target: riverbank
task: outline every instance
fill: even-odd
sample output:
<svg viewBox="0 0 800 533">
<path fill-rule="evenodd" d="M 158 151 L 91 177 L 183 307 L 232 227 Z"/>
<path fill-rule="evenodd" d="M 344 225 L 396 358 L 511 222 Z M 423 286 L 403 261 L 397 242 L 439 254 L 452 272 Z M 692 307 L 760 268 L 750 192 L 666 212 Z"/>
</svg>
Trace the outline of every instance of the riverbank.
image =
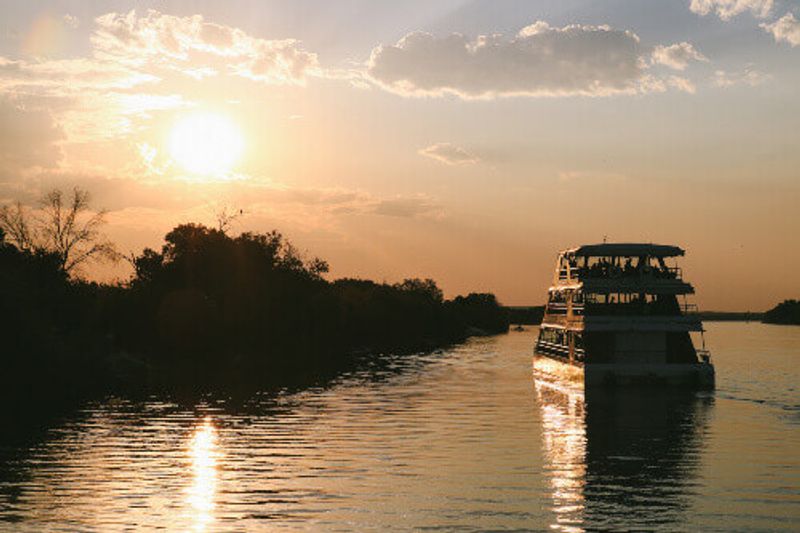
<svg viewBox="0 0 800 533">
<path fill-rule="evenodd" d="M 446 300 L 433 279 L 409 279 L 393 284 L 356 279 L 325 280 L 328 264 L 318 258 L 306 259 L 278 232 L 230 236 L 222 231 L 195 224 L 183 224 L 167 234 L 160 250 L 147 249 L 131 260 L 136 272 L 126 284 L 103 285 L 70 279 L 51 255 L 20 250 L 0 238 L 0 325 L 4 342 L 0 393 L 7 406 L 40 404 L 45 407 L 106 394 L 140 394 L 152 391 L 188 391 L 287 388 L 303 387 L 323 381 L 367 358 L 379 358 L 384 354 L 410 354 L 428 351 L 465 340 L 468 336 L 508 331 L 507 315 L 492 294 L 471 294 Z"/>
<path fill-rule="evenodd" d="M 746 311 L 748 312 L 735 312 L 713 311 L 701 311 L 695 314 L 701 321 L 734 321 L 757 322 L 763 319 L 763 313 Z"/>
</svg>

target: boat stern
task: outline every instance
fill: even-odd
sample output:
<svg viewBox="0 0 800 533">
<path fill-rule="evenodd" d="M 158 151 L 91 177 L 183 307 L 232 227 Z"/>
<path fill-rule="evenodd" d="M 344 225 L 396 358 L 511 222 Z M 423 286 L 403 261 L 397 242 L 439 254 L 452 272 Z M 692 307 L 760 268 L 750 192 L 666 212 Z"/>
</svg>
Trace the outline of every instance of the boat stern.
<svg viewBox="0 0 800 533">
<path fill-rule="evenodd" d="M 715 388 L 715 373 L 714 366 L 706 361 L 693 364 L 587 364 L 584 369 L 585 386 L 646 385 L 644 386 L 659 385 L 681 387 L 687 387 L 700 390 L 709 390 Z"/>
</svg>

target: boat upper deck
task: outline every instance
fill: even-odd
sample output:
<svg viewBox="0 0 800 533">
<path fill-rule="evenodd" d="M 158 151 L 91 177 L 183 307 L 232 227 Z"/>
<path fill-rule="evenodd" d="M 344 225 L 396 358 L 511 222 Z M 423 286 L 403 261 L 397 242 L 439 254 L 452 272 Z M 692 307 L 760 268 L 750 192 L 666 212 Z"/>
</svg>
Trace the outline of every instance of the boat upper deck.
<svg viewBox="0 0 800 533">
<path fill-rule="evenodd" d="M 663 258 L 681 256 L 685 255 L 685 251 L 679 247 L 671 245 L 645 244 L 639 243 L 603 243 L 601 244 L 585 245 L 562 252 L 563 255 L 569 258 L 576 257 L 656 257 Z"/>
<path fill-rule="evenodd" d="M 668 265 L 665 259 L 684 255 L 684 250 L 676 246 L 651 244 L 621 243 L 606 243 L 602 244 L 586 245 L 563 251 L 559 256 L 553 283 L 553 289 L 568 288 L 580 288 L 587 293 L 608 294 L 612 293 L 685 294 L 695 293 L 693 287 L 682 279 L 681 269 L 675 265 Z"/>
</svg>

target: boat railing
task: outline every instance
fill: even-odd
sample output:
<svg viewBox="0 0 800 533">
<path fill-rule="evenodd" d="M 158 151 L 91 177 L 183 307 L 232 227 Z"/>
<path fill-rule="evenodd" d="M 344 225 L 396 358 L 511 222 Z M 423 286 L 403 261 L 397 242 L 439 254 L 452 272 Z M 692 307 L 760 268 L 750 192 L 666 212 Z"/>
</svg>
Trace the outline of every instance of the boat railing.
<svg viewBox="0 0 800 533">
<path fill-rule="evenodd" d="M 567 304 L 560 302 L 551 302 L 547 304 L 547 312 L 553 314 L 566 314 L 568 309 Z"/>
<path fill-rule="evenodd" d="M 536 345 L 536 350 L 540 353 L 559 359 L 565 362 L 579 365 L 583 365 L 585 358 L 585 352 L 583 348 L 574 347 L 574 359 L 570 361 L 569 346 L 543 341 L 538 341 Z"/>
<path fill-rule="evenodd" d="M 585 351 L 583 348 L 575 347 L 574 350 L 574 357 L 576 361 L 583 362 L 585 358 Z"/>
<path fill-rule="evenodd" d="M 545 341 L 538 341 L 536 346 L 538 350 L 544 353 L 569 358 L 569 347 L 565 345 L 562 345 Z"/>
<path fill-rule="evenodd" d="M 569 307 L 568 303 L 564 302 L 548 302 L 547 307 L 547 312 L 550 314 L 567 314 Z M 584 303 L 572 303 L 572 310 L 573 314 L 582 315 L 584 310 Z"/>
<path fill-rule="evenodd" d="M 585 279 L 633 279 L 682 280 L 682 269 L 679 267 L 656 267 L 634 268 L 615 265 L 604 265 L 600 266 L 581 267 L 573 268 L 569 273 L 566 268 L 559 269 L 559 280 L 578 281 Z"/>
<path fill-rule="evenodd" d="M 693 303 L 683 303 L 679 305 L 683 314 L 695 314 L 699 312 L 699 310 L 697 304 Z"/>
<path fill-rule="evenodd" d="M 622 315 L 645 316 L 680 316 L 689 313 L 697 313 L 697 308 L 696 304 L 667 303 L 656 301 L 651 302 L 633 301 L 620 303 L 619 302 L 605 303 L 590 302 L 586 304 L 586 314 L 599 316 Z"/>
<path fill-rule="evenodd" d="M 696 350 L 697 355 L 701 362 L 708 364 L 712 363 L 711 362 L 711 354 L 709 350 L 703 349 L 700 349 Z"/>
<path fill-rule="evenodd" d="M 676 279 L 682 279 L 682 271 L 681 267 L 668 267 L 664 270 L 672 276 L 669 277 Z"/>
</svg>

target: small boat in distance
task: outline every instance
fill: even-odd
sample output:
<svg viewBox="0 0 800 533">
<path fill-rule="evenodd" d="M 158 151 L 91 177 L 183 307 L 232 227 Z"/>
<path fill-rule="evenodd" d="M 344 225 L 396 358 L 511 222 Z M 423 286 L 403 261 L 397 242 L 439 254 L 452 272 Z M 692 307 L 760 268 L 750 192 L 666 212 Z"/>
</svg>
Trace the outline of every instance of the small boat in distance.
<svg viewBox="0 0 800 533">
<path fill-rule="evenodd" d="M 662 384 L 707 389 L 714 388 L 715 374 L 708 350 L 695 348 L 689 333 L 704 331 L 694 305 L 686 303 L 686 296 L 695 293 L 692 285 L 683 280 L 680 267 L 667 265 L 667 259 L 685 255 L 684 250 L 676 246 L 632 243 L 602 243 L 565 250 L 559 254 L 553 279 L 534 351 L 534 371 L 579 382 L 586 386 L 605 385 Z"/>
</svg>

